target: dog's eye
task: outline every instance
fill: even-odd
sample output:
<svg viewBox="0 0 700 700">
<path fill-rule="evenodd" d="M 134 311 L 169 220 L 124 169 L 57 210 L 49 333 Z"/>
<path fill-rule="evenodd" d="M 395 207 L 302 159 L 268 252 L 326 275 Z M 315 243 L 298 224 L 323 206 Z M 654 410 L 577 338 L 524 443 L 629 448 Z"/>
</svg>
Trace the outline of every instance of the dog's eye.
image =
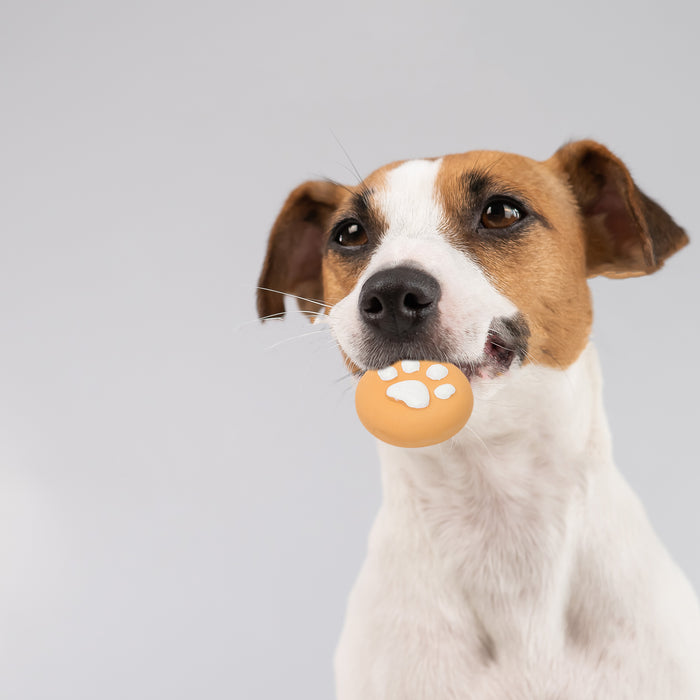
<svg viewBox="0 0 700 700">
<path fill-rule="evenodd" d="M 364 228 L 356 220 L 349 220 L 340 223 L 334 228 L 332 240 L 339 245 L 345 247 L 358 247 L 364 245 L 368 242 L 368 237 Z"/>
<path fill-rule="evenodd" d="M 488 203 L 484 209 L 481 216 L 481 224 L 486 228 L 505 228 L 514 224 L 524 218 L 525 212 L 516 203 L 503 199 L 497 199 Z"/>
</svg>

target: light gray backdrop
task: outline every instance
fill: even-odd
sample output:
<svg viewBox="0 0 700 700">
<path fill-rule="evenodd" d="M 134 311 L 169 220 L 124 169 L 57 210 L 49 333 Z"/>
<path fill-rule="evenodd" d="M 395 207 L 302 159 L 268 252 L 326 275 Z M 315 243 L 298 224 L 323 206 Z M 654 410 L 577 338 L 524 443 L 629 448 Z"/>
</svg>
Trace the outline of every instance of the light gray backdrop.
<svg viewBox="0 0 700 700">
<path fill-rule="evenodd" d="M 0 15 L 0 697 L 15 700 L 331 698 L 331 660 L 348 592 L 363 557 L 366 536 L 380 497 L 374 445 L 354 416 L 351 387 L 329 338 L 296 318 L 262 327 L 255 323 L 253 296 L 268 230 L 288 190 L 310 176 L 354 180 L 336 136 L 363 175 L 389 160 L 487 147 L 545 158 L 568 138 L 591 137 L 604 141 L 628 163 L 639 183 L 692 233 L 700 231 L 697 164 L 700 160 L 698 81 L 697 5 L 683 2 L 488 3 L 454 2 L 258 3 L 253 10 L 234 2 L 6 2 Z M 601 353 L 618 464 L 644 501 L 655 528 L 698 589 L 700 585 L 698 437 L 700 247 L 696 242 L 650 279 L 595 282 L 595 337 Z"/>
</svg>

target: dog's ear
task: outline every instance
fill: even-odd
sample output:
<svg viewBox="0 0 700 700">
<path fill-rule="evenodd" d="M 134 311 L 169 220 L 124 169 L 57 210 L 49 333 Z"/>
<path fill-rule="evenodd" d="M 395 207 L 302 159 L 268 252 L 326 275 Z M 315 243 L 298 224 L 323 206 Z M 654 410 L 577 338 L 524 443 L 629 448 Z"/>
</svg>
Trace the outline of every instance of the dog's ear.
<svg viewBox="0 0 700 700">
<path fill-rule="evenodd" d="M 284 313 L 284 293 L 322 302 L 323 290 L 321 267 L 325 237 L 330 219 L 341 201 L 345 190 L 341 185 L 323 181 L 308 181 L 299 186 L 290 193 L 274 224 L 269 238 L 266 256 L 258 284 L 257 301 L 258 315 L 263 318 L 273 315 L 281 317 Z M 320 311 L 323 305 L 296 299 L 301 310 Z"/>
<path fill-rule="evenodd" d="M 606 148 L 595 141 L 584 140 L 566 144 L 556 152 L 552 159 L 563 171 L 578 203 L 584 220 L 587 238 L 587 270 L 590 277 L 598 275 L 619 278 L 644 275 L 658 270 L 666 259 L 689 242 L 686 233 L 673 220 L 667 212 L 642 192 L 635 184 L 626 166 Z"/>
</svg>

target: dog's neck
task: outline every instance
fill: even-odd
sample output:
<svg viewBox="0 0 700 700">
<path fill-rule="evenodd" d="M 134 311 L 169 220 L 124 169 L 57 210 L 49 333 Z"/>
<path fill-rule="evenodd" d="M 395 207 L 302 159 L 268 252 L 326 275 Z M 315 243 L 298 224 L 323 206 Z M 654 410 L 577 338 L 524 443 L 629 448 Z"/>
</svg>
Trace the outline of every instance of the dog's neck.
<svg viewBox="0 0 700 700">
<path fill-rule="evenodd" d="M 600 377 L 596 352 L 590 345 L 575 364 L 563 371 L 527 366 L 512 372 L 490 396 L 476 386 L 475 411 L 466 429 L 450 442 L 430 448 L 409 450 L 380 445 L 384 498 L 380 519 L 391 524 L 398 546 L 431 550 L 431 557 L 443 581 L 469 598 L 473 608 L 490 617 L 517 620 L 537 618 L 537 623 L 559 630 L 576 548 L 566 541 L 576 537 L 580 511 L 592 481 L 613 471 L 609 435 L 602 406 Z M 503 628 L 503 636 L 515 641 L 517 630 Z"/>
</svg>

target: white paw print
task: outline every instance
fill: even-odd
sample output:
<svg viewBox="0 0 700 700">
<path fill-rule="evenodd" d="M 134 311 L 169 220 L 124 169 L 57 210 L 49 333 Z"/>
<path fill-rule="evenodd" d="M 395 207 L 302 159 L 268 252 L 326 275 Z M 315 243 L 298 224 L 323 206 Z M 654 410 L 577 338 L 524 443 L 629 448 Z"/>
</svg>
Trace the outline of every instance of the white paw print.
<svg viewBox="0 0 700 700">
<path fill-rule="evenodd" d="M 410 378 L 391 383 L 386 390 L 386 395 L 393 399 L 401 401 L 411 408 L 421 409 L 429 407 L 431 396 L 430 389 L 422 380 Z M 407 361 L 400 362 L 401 373 L 395 365 L 378 370 L 378 376 L 384 381 L 389 382 L 399 377 L 399 374 L 410 375 L 421 371 L 421 363 L 417 361 Z M 423 376 L 434 381 L 440 381 L 448 375 L 448 368 L 438 363 L 428 364 Z M 437 399 L 444 400 L 448 399 L 457 391 L 451 383 L 443 383 L 434 388 L 433 394 Z"/>
</svg>

